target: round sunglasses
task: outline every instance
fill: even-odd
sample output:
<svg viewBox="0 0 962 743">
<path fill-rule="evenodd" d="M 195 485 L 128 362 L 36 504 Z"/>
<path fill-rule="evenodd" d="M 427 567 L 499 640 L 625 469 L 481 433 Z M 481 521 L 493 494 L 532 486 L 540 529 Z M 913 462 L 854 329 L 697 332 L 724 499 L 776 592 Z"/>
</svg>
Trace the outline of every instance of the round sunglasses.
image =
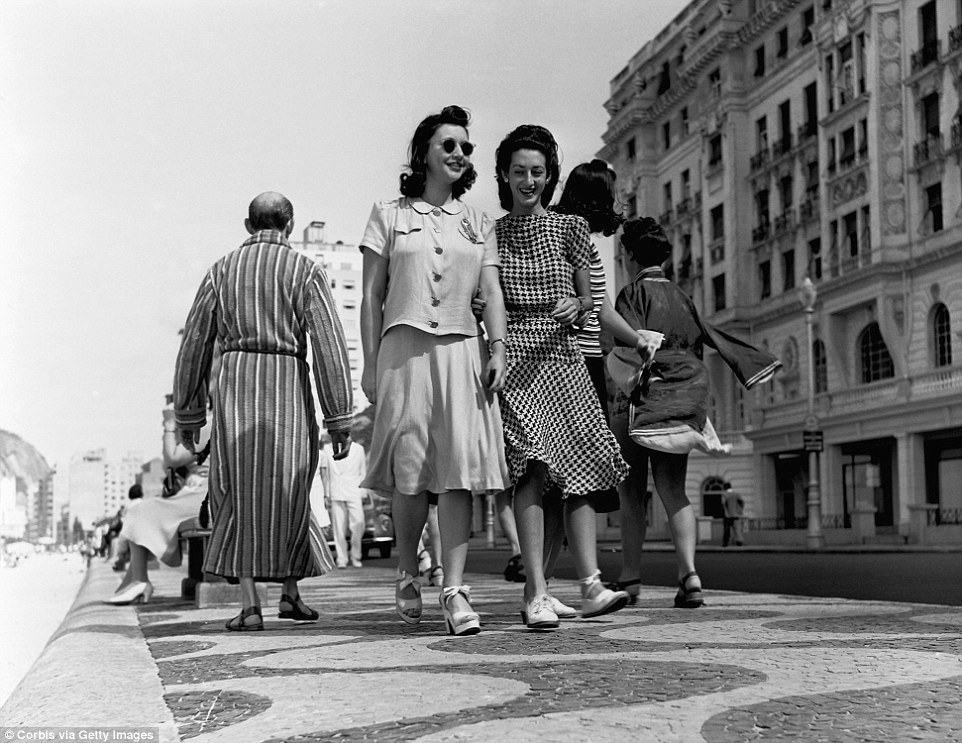
<svg viewBox="0 0 962 743">
<path fill-rule="evenodd" d="M 454 139 L 449 138 L 442 140 L 441 145 L 444 151 L 449 154 L 453 153 L 458 146 L 465 157 L 470 157 L 475 149 L 475 145 L 468 141 L 459 142 Z"/>
</svg>

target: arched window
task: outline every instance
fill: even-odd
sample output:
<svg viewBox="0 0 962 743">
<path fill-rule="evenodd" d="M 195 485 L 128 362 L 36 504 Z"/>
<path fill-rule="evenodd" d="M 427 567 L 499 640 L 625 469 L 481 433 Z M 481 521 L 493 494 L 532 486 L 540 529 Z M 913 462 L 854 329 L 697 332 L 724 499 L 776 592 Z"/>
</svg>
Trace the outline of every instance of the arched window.
<svg viewBox="0 0 962 743">
<path fill-rule="evenodd" d="M 819 394 L 828 392 L 827 375 L 827 358 L 825 345 L 822 340 L 817 339 L 813 342 L 812 353 L 812 362 L 814 366 L 814 393 Z"/>
<path fill-rule="evenodd" d="M 873 322 L 862 331 L 859 341 L 861 368 L 861 377 L 862 383 L 869 383 L 894 377 L 894 366 L 889 352 L 882 336 L 877 322 Z"/>
<path fill-rule="evenodd" d="M 952 365 L 952 357 L 949 310 L 944 303 L 938 303 L 934 308 L 932 315 L 932 323 L 934 358 L 935 366 L 939 367 Z"/>
<path fill-rule="evenodd" d="M 701 495 L 703 515 L 707 517 L 724 518 L 724 512 L 722 502 L 722 497 L 724 489 L 724 481 L 721 477 L 710 476 L 702 483 Z"/>
</svg>

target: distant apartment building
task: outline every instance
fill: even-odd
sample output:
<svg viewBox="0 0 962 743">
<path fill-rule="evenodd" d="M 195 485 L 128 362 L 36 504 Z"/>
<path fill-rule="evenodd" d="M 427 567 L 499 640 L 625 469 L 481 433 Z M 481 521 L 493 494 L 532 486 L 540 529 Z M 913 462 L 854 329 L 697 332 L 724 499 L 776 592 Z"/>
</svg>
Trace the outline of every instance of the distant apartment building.
<svg viewBox="0 0 962 743">
<path fill-rule="evenodd" d="M 821 525 L 828 543 L 879 541 L 962 541 L 962 97 L 962 11 L 958 0 L 814 0 L 695 0 L 636 54 L 612 81 L 602 156 L 615 166 L 629 213 L 659 218 L 675 245 L 671 272 L 709 321 L 780 356 L 785 370 L 763 389 L 745 393 L 715 354 L 705 355 L 713 380 L 712 421 L 735 451 L 729 460 L 692 456 L 688 484 L 702 518 L 721 516 L 720 485 L 730 479 L 747 498 L 753 541 L 805 541 L 809 474 L 803 430 L 820 432 Z M 817 291 L 810 343 L 798 288 L 808 276 Z M 665 523 L 655 505 L 654 532 Z"/>
<path fill-rule="evenodd" d="M 78 518 L 85 529 L 90 529 L 97 520 L 116 514 L 119 508 L 126 504 L 128 491 L 141 478 L 143 458 L 139 452 L 130 452 L 120 459 L 109 459 L 104 448 L 74 454 L 70 462 L 68 483 L 69 493 L 69 509 L 71 519 Z"/>
<path fill-rule="evenodd" d="M 304 229 L 302 242 L 291 240 L 291 246 L 309 256 L 323 267 L 327 275 L 335 305 L 342 324 L 347 345 L 353 388 L 355 410 L 362 410 L 369 405 L 361 389 L 361 376 L 363 369 L 363 355 L 360 330 L 360 310 L 362 294 L 362 277 L 363 257 L 357 246 L 338 241 L 331 243 L 325 239 L 325 222 L 313 221 Z"/>
</svg>

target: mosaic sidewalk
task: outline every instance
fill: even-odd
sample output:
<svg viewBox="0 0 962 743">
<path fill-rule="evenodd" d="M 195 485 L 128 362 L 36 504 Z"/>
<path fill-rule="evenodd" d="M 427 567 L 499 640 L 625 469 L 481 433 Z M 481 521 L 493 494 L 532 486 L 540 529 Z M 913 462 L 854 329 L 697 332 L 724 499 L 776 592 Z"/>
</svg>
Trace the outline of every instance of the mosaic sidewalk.
<svg viewBox="0 0 962 743">
<path fill-rule="evenodd" d="M 528 632 L 519 619 L 520 588 L 490 576 L 471 576 L 475 607 L 482 615 L 483 633 L 469 638 L 447 638 L 434 588 L 425 589 L 425 616 L 418 628 L 407 627 L 393 614 L 391 570 L 365 567 L 303 582 L 304 599 L 323 614 L 316 624 L 276 619 L 276 606 L 266 607 L 264 633 L 226 633 L 221 627 L 234 608 L 198 610 L 178 600 L 162 599 L 138 610 L 139 622 L 156 666 L 180 739 L 204 743 L 219 741 L 499 741 L 666 741 L 723 743 L 762 740 L 825 741 L 950 741 L 962 738 L 962 608 L 710 592 L 708 606 L 692 611 L 671 608 L 672 590 L 646 587 L 638 604 L 606 618 L 566 621 L 555 633 Z M 577 606 L 575 584 L 558 584 L 555 594 Z M 162 587 L 168 596 L 176 594 L 174 583 Z"/>
</svg>

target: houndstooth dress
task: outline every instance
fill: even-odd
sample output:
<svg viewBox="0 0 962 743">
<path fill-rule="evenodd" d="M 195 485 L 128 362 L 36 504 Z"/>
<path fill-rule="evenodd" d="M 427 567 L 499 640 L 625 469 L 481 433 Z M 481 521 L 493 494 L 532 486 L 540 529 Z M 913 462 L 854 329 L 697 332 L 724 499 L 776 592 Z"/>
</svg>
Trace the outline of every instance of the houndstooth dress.
<svg viewBox="0 0 962 743">
<path fill-rule="evenodd" d="M 615 486 L 627 475 L 628 467 L 620 455 L 618 444 L 607 425 L 579 348 L 575 328 L 558 324 L 550 315 L 558 299 L 575 295 L 573 276 L 575 269 L 588 269 L 592 255 L 588 225 L 582 218 L 549 212 L 541 215 L 505 216 L 497 221 L 496 231 L 508 325 L 507 374 L 501 400 L 506 453 L 512 481 L 517 482 L 525 472 L 529 459 L 546 463 L 549 483 L 557 486 L 564 496 L 581 495 Z"/>
</svg>

